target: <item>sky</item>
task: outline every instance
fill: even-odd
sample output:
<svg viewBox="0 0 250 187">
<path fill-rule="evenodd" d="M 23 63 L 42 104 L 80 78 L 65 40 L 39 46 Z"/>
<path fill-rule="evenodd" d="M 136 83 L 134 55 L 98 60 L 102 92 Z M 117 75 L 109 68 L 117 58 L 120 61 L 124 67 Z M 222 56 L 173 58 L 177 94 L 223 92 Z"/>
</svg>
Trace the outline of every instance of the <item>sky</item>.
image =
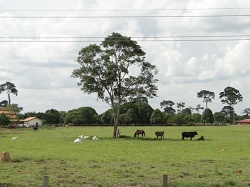
<svg viewBox="0 0 250 187">
<path fill-rule="evenodd" d="M 197 97 L 197 93 L 202 90 L 207 90 L 215 93 L 215 98 L 207 106 L 214 112 L 220 112 L 224 105 L 219 98 L 219 93 L 229 86 L 233 87 L 239 90 L 244 100 L 235 106 L 236 113 L 242 115 L 243 110 L 250 107 L 250 49 L 250 0 L 244 0 L 233 1 L 229 0 L 198 0 L 125 0 L 76 0 L 72 1 L 64 0 L 43 1 L 39 0 L 0 0 L 0 85 L 10 81 L 15 84 L 18 91 L 18 96 L 11 94 L 11 102 L 23 108 L 23 113 L 30 112 L 44 112 L 51 109 L 66 111 L 83 107 L 93 107 L 99 115 L 111 107 L 97 98 L 96 94 L 84 94 L 76 84 L 80 80 L 71 77 L 73 70 L 79 68 L 79 64 L 75 60 L 78 56 L 78 52 L 84 47 L 95 43 L 99 45 L 102 40 L 113 32 L 117 32 L 136 40 L 146 54 L 146 60 L 155 65 L 160 72 L 155 76 L 159 80 L 157 84 L 158 88 L 157 97 L 148 100 L 153 109 L 160 109 L 160 101 L 170 100 L 176 103 L 184 102 L 186 107 L 195 107 L 199 104 L 205 107 L 202 99 Z M 7 100 L 7 94 L 3 92 L 0 96 L 0 101 Z"/>
</svg>

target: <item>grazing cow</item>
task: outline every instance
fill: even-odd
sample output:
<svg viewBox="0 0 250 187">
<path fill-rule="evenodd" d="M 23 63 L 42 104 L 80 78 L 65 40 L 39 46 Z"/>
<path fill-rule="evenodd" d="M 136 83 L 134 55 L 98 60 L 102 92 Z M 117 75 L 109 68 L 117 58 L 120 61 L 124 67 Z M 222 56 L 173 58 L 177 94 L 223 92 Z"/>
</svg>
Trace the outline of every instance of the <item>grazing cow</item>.
<svg viewBox="0 0 250 187">
<path fill-rule="evenodd" d="M 190 138 L 191 141 L 192 139 L 195 135 L 199 135 L 198 134 L 195 130 L 194 132 L 182 132 L 182 140 L 184 140 L 184 138 Z"/>
<path fill-rule="evenodd" d="M 158 137 L 161 137 L 161 140 L 163 138 L 164 140 L 164 131 L 156 131 L 155 134 L 157 137 L 158 140 Z"/>
<path fill-rule="evenodd" d="M 204 140 L 204 136 L 200 136 L 202 137 L 198 138 L 198 140 Z"/>
<path fill-rule="evenodd" d="M 138 130 L 134 133 L 134 137 L 138 136 L 138 138 L 141 133 L 142 137 L 144 136 L 146 139 L 145 131 L 143 130 Z"/>
</svg>

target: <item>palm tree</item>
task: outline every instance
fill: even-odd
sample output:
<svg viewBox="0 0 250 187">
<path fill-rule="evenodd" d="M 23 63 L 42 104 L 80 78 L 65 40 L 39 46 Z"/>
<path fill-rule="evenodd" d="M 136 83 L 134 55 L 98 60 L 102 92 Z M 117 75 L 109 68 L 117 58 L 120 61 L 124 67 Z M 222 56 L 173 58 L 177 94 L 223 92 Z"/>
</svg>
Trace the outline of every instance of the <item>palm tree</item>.
<svg viewBox="0 0 250 187">
<path fill-rule="evenodd" d="M 7 92 L 8 98 L 8 105 L 12 104 L 11 103 L 10 99 L 10 95 L 11 93 L 17 95 L 18 91 L 16 88 L 16 87 L 13 83 L 9 82 L 7 82 L 5 83 L 0 85 L 0 94 L 5 91 Z"/>
</svg>

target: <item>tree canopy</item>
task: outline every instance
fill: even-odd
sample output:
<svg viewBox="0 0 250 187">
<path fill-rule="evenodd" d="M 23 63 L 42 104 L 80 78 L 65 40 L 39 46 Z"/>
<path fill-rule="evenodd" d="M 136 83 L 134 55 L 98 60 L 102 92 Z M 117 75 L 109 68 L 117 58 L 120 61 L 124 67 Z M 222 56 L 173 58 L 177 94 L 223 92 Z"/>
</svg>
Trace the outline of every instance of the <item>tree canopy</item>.
<svg viewBox="0 0 250 187">
<path fill-rule="evenodd" d="M 161 108 L 163 108 L 166 113 L 169 114 L 174 114 L 176 112 L 174 108 L 173 109 L 173 105 L 175 105 L 175 103 L 173 101 L 169 100 L 165 100 L 160 103 Z"/>
<path fill-rule="evenodd" d="M 199 98 L 203 98 L 203 102 L 207 103 L 206 104 L 206 108 L 207 108 L 207 104 L 208 102 L 212 102 L 212 98 L 213 100 L 215 98 L 215 94 L 216 93 L 205 90 L 201 90 L 201 91 L 197 93 L 197 97 Z"/>
<path fill-rule="evenodd" d="M 5 126 L 11 123 L 10 119 L 4 114 L 2 114 L 4 113 L 0 114 L 0 126 Z"/>
<path fill-rule="evenodd" d="M 82 91 L 89 94 L 96 93 L 98 98 L 110 105 L 113 111 L 114 127 L 113 137 L 115 137 L 117 130 L 121 104 L 125 103 L 129 98 L 138 96 L 153 98 L 156 94 L 158 89 L 155 84 L 158 80 L 153 77 L 158 73 L 156 66 L 150 63 L 145 60 L 145 53 L 138 44 L 129 37 L 123 36 L 118 33 L 112 33 L 112 35 L 106 37 L 100 45 L 92 44 L 81 49 L 78 57 L 76 61 L 80 66 L 79 68 L 74 70 L 72 74 L 72 77 L 80 79 L 77 86 L 80 86 Z"/>
<path fill-rule="evenodd" d="M 214 121 L 214 116 L 212 112 L 209 108 L 207 108 L 203 111 L 202 118 L 202 122 L 204 123 L 208 123 L 212 124 Z"/>
<path fill-rule="evenodd" d="M 8 105 L 12 104 L 11 103 L 10 96 L 11 93 L 16 95 L 18 94 L 18 90 L 16 88 L 15 84 L 10 82 L 6 82 L 6 83 L 0 85 L 0 94 L 5 91 L 6 91 L 6 92 L 8 96 Z"/>
</svg>

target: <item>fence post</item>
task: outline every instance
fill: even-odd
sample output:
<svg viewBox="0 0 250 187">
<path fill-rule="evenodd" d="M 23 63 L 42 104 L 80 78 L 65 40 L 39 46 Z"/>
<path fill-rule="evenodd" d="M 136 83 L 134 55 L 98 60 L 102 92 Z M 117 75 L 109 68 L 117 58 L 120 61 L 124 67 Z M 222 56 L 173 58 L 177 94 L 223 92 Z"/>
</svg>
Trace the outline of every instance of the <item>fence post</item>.
<svg viewBox="0 0 250 187">
<path fill-rule="evenodd" d="M 49 187 L 49 176 L 44 176 L 44 178 L 43 187 Z"/>
<path fill-rule="evenodd" d="M 163 177 L 163 187 L 167 187 L 168 185 L 168 175 L 164 174 Z"/>
</svg>

